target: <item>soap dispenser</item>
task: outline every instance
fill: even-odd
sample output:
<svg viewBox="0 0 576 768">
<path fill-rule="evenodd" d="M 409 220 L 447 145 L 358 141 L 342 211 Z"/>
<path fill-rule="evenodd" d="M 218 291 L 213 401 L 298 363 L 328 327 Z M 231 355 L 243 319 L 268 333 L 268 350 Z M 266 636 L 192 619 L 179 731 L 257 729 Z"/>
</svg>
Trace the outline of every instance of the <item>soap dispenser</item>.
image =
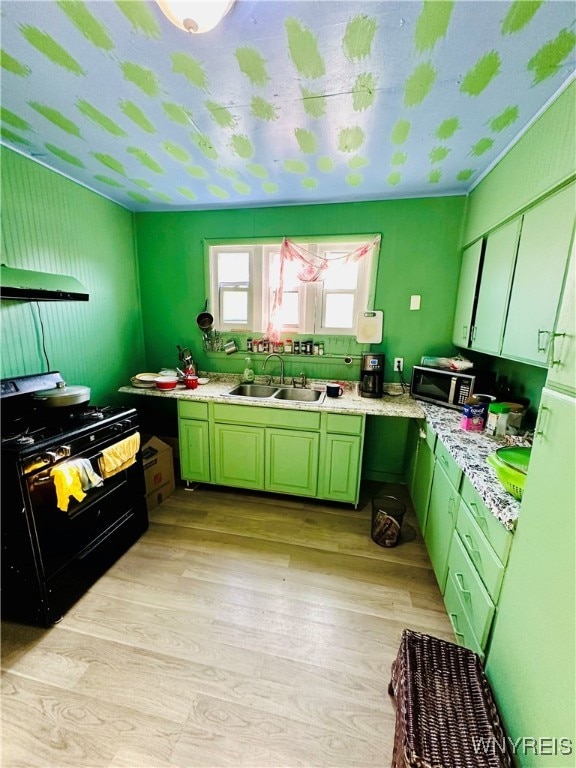
<svg viewBox="0 0 576 768">
<path fill-rule="evenodd" d="M 246 383 L 253 383 L 255 379 L 255 374 L 251 358 L 249 356 L 245 358 L 245 366 L 243 374 L 243 381 Z"/>
</svg>

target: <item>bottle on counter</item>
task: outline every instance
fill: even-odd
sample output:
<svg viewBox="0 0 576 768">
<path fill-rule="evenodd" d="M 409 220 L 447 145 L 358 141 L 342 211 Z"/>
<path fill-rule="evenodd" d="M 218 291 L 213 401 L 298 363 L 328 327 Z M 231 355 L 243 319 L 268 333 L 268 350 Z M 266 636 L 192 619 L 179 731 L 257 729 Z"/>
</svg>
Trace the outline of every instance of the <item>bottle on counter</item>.
<svg viewBox="0 0 576 768">
<path fill-rule="evenodd" d="M 299 340 L 295 340 L 293 346 L 293 353 L 298 355 L 299 354 L 301 353 L 301 348 L 300 350 L 301 345 Z"/>
<path fill-rule="evenodd" d="M 292 354 L 293 350 L 292 340 L 291 339 L 287 339 L 284 343 L 284 352 L 287 354 Z"/>
<path fill-rule="evenodd" d="M 246 383 L 253 383 L 255 379 L 255 374 L 252 361 L 249 356 L 245 358 L 245 366 L 243 374 L 243 381 Z"/>
<path fill-rule="evenodd" d="M 247 338 L 247 352 L 253 352 L 253 339 L 251 338 Z"/>
</svg>

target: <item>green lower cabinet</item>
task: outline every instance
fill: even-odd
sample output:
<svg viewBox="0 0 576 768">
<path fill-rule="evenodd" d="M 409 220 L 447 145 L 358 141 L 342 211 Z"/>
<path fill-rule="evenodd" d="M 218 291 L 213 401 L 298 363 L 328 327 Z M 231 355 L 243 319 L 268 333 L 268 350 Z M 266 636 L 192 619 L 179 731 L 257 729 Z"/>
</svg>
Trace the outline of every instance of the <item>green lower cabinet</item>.
<svg viewBox="0 0 576 768">
<path fill-rule="evenodd" d="M 461 599 L 461 592 L 454 573 L 449 572 L 447 578 L 444 596 L 444 601 L 457 643 L 476 652 L 483 661 L 484 653 L 478 642 L 468 619 L 466 608 Z"/>
<path fill-rule="evenodd" d="M 409 490 L 416 515 L 422 534 L 425 533 L 427 520 L 429 499 L 434 469 L 435 457 L 430 444 L 430 439 L 426 433 L 426 428 L 430 429 L 428 425 L 420 426 L 415 424 L 416 433 L 414 451 L 409 479 Z"/>
<path fill-rule="evenodd" d="M 266 433 L 266 465 L 264 489 L 270 491 L 308 496 L 316 496 L 318 483 L 318 463 L 320 434 L 312 432 L 300 432 L 282 429 L 267 428 Z"/>
<path fill-rule="evenodd" d="M 187 481 L 198 482 L 211 482 L 209 446 L 209 425 L 207 421 L 197 421 L 186 419 L 179 419 L 179 435 L 181 470 L 182 478 Z"/>
<path fill-rule="evenodd" d="M 362 448 L 362 437 L 336 434 L 327 434 L 324 446 L 324 458 L 320 483 L 320 497 L 337 501 L 357 503 L 360 480 L 360 463 Z"/>
<path fill-rule="evenodd" d="M 424 537 L 429 556 L 442 594 L 444 594 L 446 581 L 449 550 L 455 527 L 458 508 L 460 497 L 451 482 L 441 462 L 436 461 L 430 495 L 427 520 Z"/>
<path fill-rule="evenodd" d="M 264 430 L 260 427 L 215 423 L 214 428 L 214 472 L 213 481 L 217 484 L 255 489 L 264 489 Z"/>
</svg>

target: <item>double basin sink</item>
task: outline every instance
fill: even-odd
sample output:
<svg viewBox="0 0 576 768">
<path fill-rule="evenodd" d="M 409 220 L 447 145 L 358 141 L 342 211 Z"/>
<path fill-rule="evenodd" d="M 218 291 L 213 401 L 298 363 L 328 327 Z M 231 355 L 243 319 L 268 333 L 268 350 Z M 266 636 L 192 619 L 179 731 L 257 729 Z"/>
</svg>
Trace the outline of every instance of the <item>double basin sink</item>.
<svg viewBox="0 0 576 768">
<path fill-rule="evenodd" d="M 241 384 L 236 386 L 223 396 L 227 397 L 248 398 L 264 400 L 272 400 L 302 402 L 322 402 L 324 398 L 325 393 L 313 390 L 292 387 L 254 384 Z"/>
</svg>

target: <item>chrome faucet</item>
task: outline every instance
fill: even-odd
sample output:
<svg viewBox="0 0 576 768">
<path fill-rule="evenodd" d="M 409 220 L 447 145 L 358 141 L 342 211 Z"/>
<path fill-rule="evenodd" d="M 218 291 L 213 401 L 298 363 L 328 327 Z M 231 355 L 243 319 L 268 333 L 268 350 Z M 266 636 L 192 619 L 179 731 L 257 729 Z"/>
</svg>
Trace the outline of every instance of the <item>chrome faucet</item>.
<svg viewBox="0 0 576 768">
<path fill-rule="evenodd" d="M 279 359 L 280 363 L 280 385 L 285 385 L 284 372 L 284 361 L 282 357 L 277 353 L 271 353 L 264 359 L 262 367 L 262 371 L 264 371 L 267 363 L 269 359 L 275 357 Z"/>
</svg>

